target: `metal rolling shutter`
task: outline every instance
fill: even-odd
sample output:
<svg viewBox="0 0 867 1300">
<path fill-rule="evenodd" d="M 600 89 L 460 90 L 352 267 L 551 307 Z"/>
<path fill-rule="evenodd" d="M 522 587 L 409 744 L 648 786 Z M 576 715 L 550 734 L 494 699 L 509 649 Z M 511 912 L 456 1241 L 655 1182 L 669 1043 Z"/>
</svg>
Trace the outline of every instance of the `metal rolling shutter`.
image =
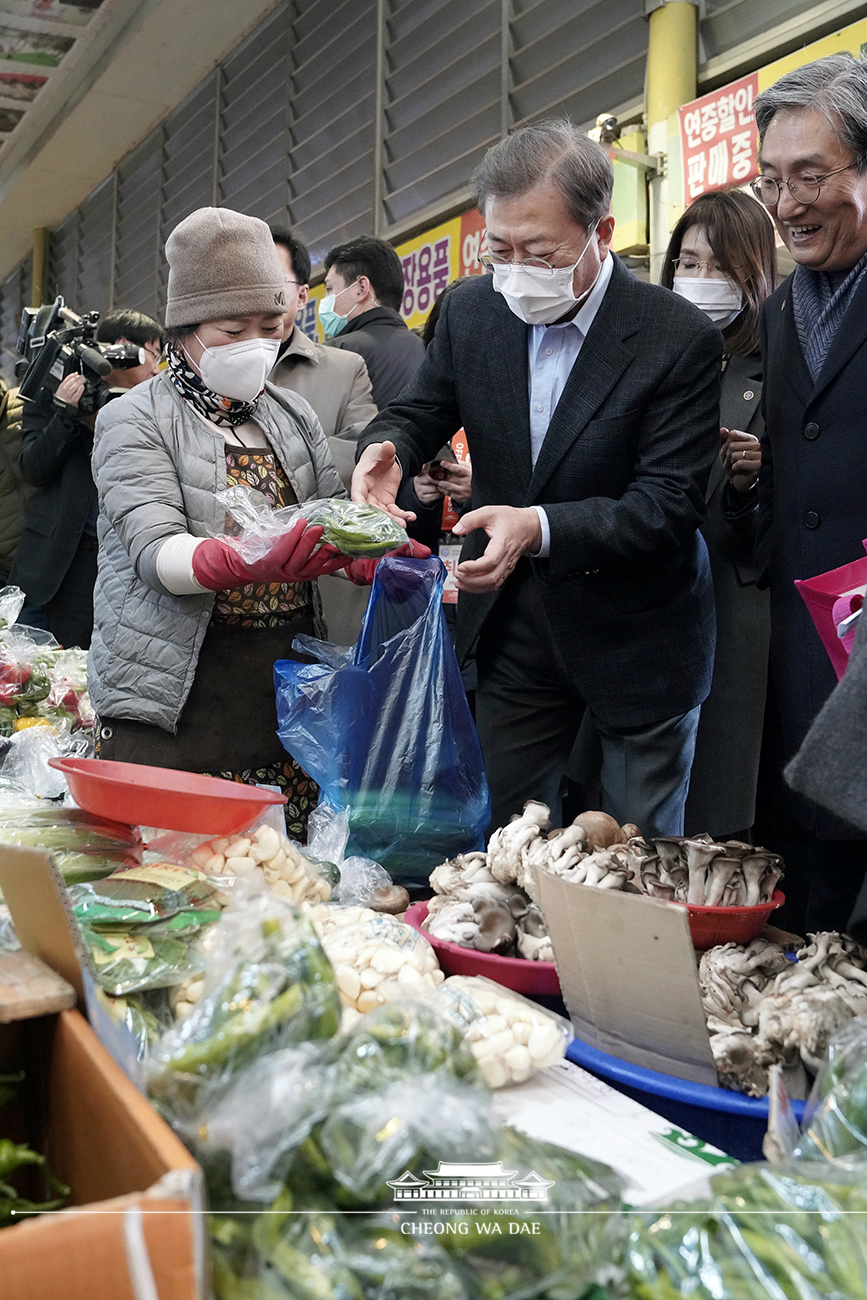
<svg viewBox="0 0 867 1300">
<path fill-rule="evenodd" d="M 219 204 L 271 222 L 285 222 L 288 196 L 287 179 L 288 161 L 287 107 L 288 47 L 288 10 L 282 7 L 223 64 L 220 89 L 219 176 Z"/>
<path fill-rule="evenodd" d="M 116 225 L 116 241 L 113 303 L 115 307 L 137 309 L 155 317 L 160 316 L 160 262 L 163 255 L 159 240 L 162 172 L 162 129 L 152 134 L 118 169 Z"/>
<path fill-rule="evenodd" d="M 591 126 L 599 112 L 617 112 L 642 100 L 648 35 L 643 0 L 512 0 L 513 17 L 510 23 L 510 103 L 514 123 L 567 114 L 577 126 Z"/>
<path fill-rule="evenodd" d="M 499 137 L 501 121 L 501 0 L 386 0 L 386 20 L 383 149 L 383 179 L 384 225 L 391 225 L 466 186 L 473 168 L 489 145 Z"/>
<path fill-rule="evenodd" d="M 213 205 L 215 185 L 216 103 L 218 73 L 214 72 L 168 118 L 163 129 L 162 154 L 162 203 L 160 219 L 158 262 L 159 308 L 157 319 L 162 319 L 168 270 L 164 252 L 165 241 L 178 223 L 195 210 Z"/>
<path fill-rule="evenodd" d="M 373 232 L 375 79 L 376 71 L 376 0 L 299 0 L 292 7 L 290 38 L 289 216 L 292 224 L 310 249 L 313 264 L 321 262 L 330 247 L 352 237 Z"/>
</svg>

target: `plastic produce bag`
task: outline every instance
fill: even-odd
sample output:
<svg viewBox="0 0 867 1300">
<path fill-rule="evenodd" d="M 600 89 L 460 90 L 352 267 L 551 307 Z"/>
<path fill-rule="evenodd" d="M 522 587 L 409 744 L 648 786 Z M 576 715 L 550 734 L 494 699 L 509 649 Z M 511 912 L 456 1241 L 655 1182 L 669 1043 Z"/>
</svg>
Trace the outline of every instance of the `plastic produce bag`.
<svg viewBox="0 0 867 1300">
<path fill-rule="evenodd" d="M 436 992 L 426 995 L 426 999 L 462 1030 L 488 1085 L 493 1088 L 521 1082 L 563 1057 L 572 1035 L 571 1025 L 562 1017 L 539 1006 L 528 999 L 483 977 L 450 976 Z"/>
<path fill-rule="evenodd" d="M 444 977 L 430 942 L 416 930 L 391 915 L 376 914 L 350 925 L 331 928 L 322 937 L 323 948 L 332 964 L 342 1001 L 348 1007 L 366 1014 L 384 1003 L 410 997 L 420 997 L 443 982 Z"/>
<path fill-rule="evenodd" d="M 192 1118 L 204 1097 L 212 1096 L 253 1059 L 309 1039 L 329 1038 L 338 1031 L 341 1006 L 332 969 L 311 926 L 291 903 L 270 893 L 235 897 L 197 952 L 207 976 L 199 1005 L 169 1031 L 152 1052 L 148 1082 L 150 1094 L 174 1116 Z"/>
<path fill-rule="evenodd" d="M 674 1211 L 640 1215 L 628 1247 L 630 1296 L 637 1300 L 729 1300 L 865 1300 L 867 1296 L 867 1237 L 864 1215 L 867 1210 L 867 1189 L 858 1177 L 822 1164 L 804 1163 L 785 1166 L 747 1165 L 711 1177 L 711 1197 L 670 1207 Z"/>
<path fill-rule="evenodd" d="M 321 524 L 324 530 L 322 539 L 349 557 L 377 557 L 400 546 L 406 539 L 406 532 L 388 513 L 372 506 L 341 499 L 320 499 L 274 510 L 263 494 L 244 485 L 236 485 L 216 494 L 217 501 L 225 506 L 227 513 L 227 531 L 222 538 L 234 547 L 247 563 L 255 563 L 267 553 L 280 537 L 290 530 L 298 519 L 305 518 L 310 525 Z"/>
<path fill-rule="evenodd" d="M 0 591 L 0 630 L 5 629 L 16 622 L 26 599 L 24 591 L 16 586 L 4 586 Z"/>
<path fill-rule="evenodd" d="M 36 724 L 12 734 L 0 766 L 0 778 L 11 786 L 41 799 L 59 799 L 70 794 L 64 774 L 50 766 L 50 759 L 62 757 L 85 758 L 93 757 L 93 744 L 89 733 L 85 731 L 70 732 L 68 724 L 50 725 L 39 725 L 36 719 Z M 6 706 L 0 705 L 0 716 Z"/>
<path fill-rule="evenodd" d="M 320 785 L 322 797 L 335 808 L 350 808 L 349 850 L 381 863 L 398 884 L 425 884 L 433 867 L 458 853 L 480 848 L 491 809 L 479 742 L 440 604 L 446 572 L 440 560 L 387 557 L 378 565 L 361 635 L 351 657 L 311 638 L 298 638 L 295 644 L 319 660 L 312 664 L 278 660 L 275 666 L 279 736 L 288 751 Z"/>
<path fill-rule="evenodd" d="M 79 809 L 48 806 L 30 799 L 24 807 L 16 801 L 9 804 L 0 801 L 0 842 L 28 848 L 37 848 L 52 852 L 56 863 L 67 885 L 100 879 L 122 867 L 138 865 L 142 855 L 142 844 L 137 831 L 127 825 L 103 820 Z"/>
<path fill-rule="evenodd" d="M 838 1029 L 831 1039 L 822 1069 L 816 1078 L 805 1112 L 799 1143 L 794 1154 L 795 1158 L 830 1161 L 867 1172 L 867 1016 L 859 1016 Z"/>
</svg>

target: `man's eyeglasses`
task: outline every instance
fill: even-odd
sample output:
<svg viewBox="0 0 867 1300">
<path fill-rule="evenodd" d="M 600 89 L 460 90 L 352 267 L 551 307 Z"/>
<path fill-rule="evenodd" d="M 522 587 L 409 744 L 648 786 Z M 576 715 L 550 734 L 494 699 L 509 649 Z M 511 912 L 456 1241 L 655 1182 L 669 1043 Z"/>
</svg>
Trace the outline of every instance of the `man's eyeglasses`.
<svg viewBox="0 0 867 1300">
<path fill-rule="evenodd" d="M 778 204 L 784 184 L 795 201 L 805 205 L 812 203 L 818 199 L 822 186 L 828 178 L 856 166 L 855 161 L 820 176 L 804 174 L 793 177 L 786 181 L 779 181 L 771 177 L 761 176 L 750 182 L 750 187 L 755 197 L 767 207 L 774 207 Z"/>
<path fill-rule="evenodd" d="M 163 350 L 159 349 L 154 350 L 146 345 L 143 345 L 143 349 L 152 360 L 158 363 L 161 359 Z"/>
<path fill-rule="evenodd" d="M 480 256 L 480 262 L 487 271 L 491 271 L 495 267 L 506 267 L 515 269 L 540 271 L 549 275 L 553 275 L 555 271 L 564 269 L 552 266 L 547 260 L 540 258 L 528 258 L 521 261 L 514 261 L 495 254 L 488 253 Z"/>
</svg>

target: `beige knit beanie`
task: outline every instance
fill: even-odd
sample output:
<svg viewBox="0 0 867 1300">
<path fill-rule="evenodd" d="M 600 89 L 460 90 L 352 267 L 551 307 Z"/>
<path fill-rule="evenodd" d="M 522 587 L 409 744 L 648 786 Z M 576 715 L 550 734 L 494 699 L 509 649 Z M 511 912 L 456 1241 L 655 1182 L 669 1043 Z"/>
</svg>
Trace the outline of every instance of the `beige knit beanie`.
<svg viewBox="0 0 867 1300">
<path fill-rule="evenodd" d="M 181 221 L 166 241 L 165 250 L 169 268 L 165 322 L 169 327 L 201 323 L 222 318 L 261 313 L 282 313 L 286 306 L 284 274 L 267 223 L 225 208 L 200 208 Z"/>
</svg>

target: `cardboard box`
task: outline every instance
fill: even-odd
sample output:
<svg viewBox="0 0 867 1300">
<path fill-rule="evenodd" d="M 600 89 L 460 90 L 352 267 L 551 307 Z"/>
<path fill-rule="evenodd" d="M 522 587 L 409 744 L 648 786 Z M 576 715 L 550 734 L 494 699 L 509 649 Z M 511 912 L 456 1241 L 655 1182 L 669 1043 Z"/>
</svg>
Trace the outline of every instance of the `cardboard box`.
<svg viewBox="0 0 867 1300">
<path fill-rule="evenodd" d="M 72 1187 L 71 1207 L 0 1230 L 0 1295 L 21 1300 L 199 1300 L 205 1293 L 206 1258 L 203 1180 L 201 1170 L 180 1141 L 106 1051 L 78 1010 L 65 1010 L 55 1017 L 41 1017 L 0 1026 L 0 1062 L 18 1064 L 27 1071 L 26 1103 L 12 1119 L 14 1133 L 6 1128 L 7 1111 L 0 1112 L 0 1131 L 45 1153 L 54 1174 Z M 0 846 L 0 883 L 22 944 L 64 975 L 82 993 L 82 979 L 65 914 L 65 894 L 48 853 Z"/>
<path fill-rule="evenodd" d="M 699 988 L 696 956 L 690 937 L 686 908 L 643 896 L 573 884 L 541 870 L 537 874 L 539 902 L 547 922 L 563 996 L 576 1036 L 587 1044 L 639 1066 L 710 1086 L 718 1085 Z"/>
</svg>

